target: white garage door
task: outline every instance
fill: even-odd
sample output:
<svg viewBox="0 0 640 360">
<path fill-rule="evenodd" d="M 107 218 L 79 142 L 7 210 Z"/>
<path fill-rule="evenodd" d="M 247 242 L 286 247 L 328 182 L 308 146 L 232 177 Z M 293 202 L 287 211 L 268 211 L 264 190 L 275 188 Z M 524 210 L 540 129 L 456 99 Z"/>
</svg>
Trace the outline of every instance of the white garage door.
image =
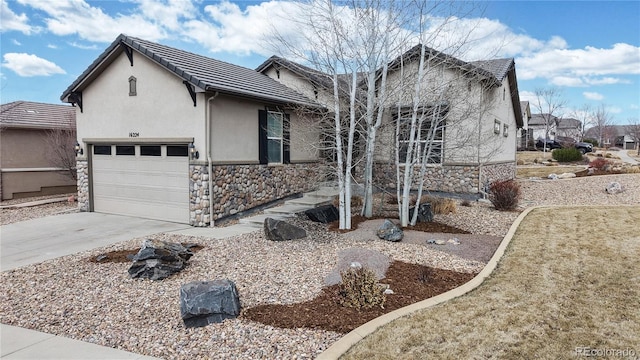
<svg viewBox="0 0 640 360">
<path fill-rule="evenodd" d="M 188 154 L 187 145 L 156 145 L 152 144 L 132 145 L 97 145 L 93 147 L 92 162 L 92 171 L 93 199 L 94 211 L 99 212 L 132 216 L 183 223 L 189 223 L 189 199 Z"/>
</svg>

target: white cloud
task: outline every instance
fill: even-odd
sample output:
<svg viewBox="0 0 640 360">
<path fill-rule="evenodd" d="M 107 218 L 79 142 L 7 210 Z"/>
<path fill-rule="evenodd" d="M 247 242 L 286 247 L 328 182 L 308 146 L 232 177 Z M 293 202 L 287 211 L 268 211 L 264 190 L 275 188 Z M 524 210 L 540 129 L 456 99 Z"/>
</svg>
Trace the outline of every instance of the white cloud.
<svg viewBox="0 0 640 360">
<path fill-rule="evenodd" d="M 47 48 L 53 49 L 57 49 L 58 47 L 57 45 L 53 44 L 49 44 L 48 43 Z"/>
<path fill-rule="evenodd" d="M 66 72 L 56 64 L 32 54 L 20 53 L 6 53 L 3 57 L 4 61 L 1 65 L 24 77 L 41 76 L 48 76 L 56 74 L 65 74 Z"/>
<path fill-rule="evenodd" d="M 69 42 L 68 44 L 73 47 L 78 48 L 84 50 L 95 50 L 99 49 L 97 45 L 93 44 L 94 45 L 85 45 L 75 42 Z"/>
<path fill-rule="evenodd" d="M 112 17 L 104 12 L 101 8 L 92 6 L 82 0 L 59 0 L 53 1 L 31 0 L 19 0 L 23 3 L 44 12 L 49 16 L 44 19 L 49 31 L 58 36 L 77 35 L 82 39 L 95 42 L 112 42 L 121 32 L 153 41 L 165 38 L 167 33 L 160 25 L 146 19 L 142 14 L 136 13 L 126 15 L 118 14 Z"/>
<path fill-rule="evenodd" d="M 22 45 L 18 40 L 14 39 L 11 40 L 14 45 L 20 46 Z"/>
<path fill-rule="evenodd" d="M 525 56 L 518 59 L 518 77 L 523 80 L 530 80 L 536 78 L 548 78 L 553 83 L 560 84 L 564 83 L 573 84 L 567 86 L 584 86 L 592 84 L 609 84 L 621 82 L 621 80 L 606 75 L 635 75 L 640 74 L 640 48 L 632 45 L 618 43 L 607 49 L 596 48 L 587 46 L 583 49 L 561 49 L 551 48 L 543 50 L 529 56 Z M 570 77 L 573 81 L 567 81 Z"/>
<path fill-rule="evenodd" d="M 596 92 L 583 92 L 583 96 L 587 99 L 592 100 L 603 100 L 604 98 L 605 97 L 601 94 Z"/>
<path fill-rule="evenodd" d="M 629 107 L 630 109 L 635 110 L 640 109 L 640 105 L 636 104 L 631 104 Z"/>
<path fill-rule="evenodd" d="M 23 13 L 19 15 L 15 13 L 9 8 L 8 1 L 4 0 L 0 0 L 0 32 L 13 31 L 18 31 L 24 34 L 28 35 L 34 32 L 37 32 L 38 29 L 33 27 L 28 24 L 28 19 L 27 15 Z"/>
<path fill-rule="evenodd" d="M 616 114 L 622 113 L 623 111 L 624 110 L 620 108 L 615 106 L 608 106 L 606 109 L 609 113 Z"/>
</svg>

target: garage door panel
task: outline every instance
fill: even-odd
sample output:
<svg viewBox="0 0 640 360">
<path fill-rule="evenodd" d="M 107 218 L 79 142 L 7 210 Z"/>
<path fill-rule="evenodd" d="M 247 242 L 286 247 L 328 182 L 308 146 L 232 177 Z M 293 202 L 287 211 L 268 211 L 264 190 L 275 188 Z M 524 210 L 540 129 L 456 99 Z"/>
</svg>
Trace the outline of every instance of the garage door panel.
<svg viewBox="0 0 640 360">
<path fill-rule="evenodd" d="M 134 216 L 185 223 L 189 222 L 189 194 L 188 157 L 94 155 L 92 160 L 92 176 L 94 211 L 101 212 Z"/>
</svg>

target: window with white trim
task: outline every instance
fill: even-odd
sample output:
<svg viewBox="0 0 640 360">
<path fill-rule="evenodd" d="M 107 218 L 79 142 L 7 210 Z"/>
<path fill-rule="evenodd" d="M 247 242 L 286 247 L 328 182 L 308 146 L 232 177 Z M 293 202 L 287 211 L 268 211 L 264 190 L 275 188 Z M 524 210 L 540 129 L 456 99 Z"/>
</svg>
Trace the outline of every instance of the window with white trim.
<svg viewBox="0 0 640 360">
<path fill-rule="evenodd" d="M 267 154 L 269 163 L 283 163 L 283 135 L 284 113 L 268 111 L 267 114 Z"/>
<path fill-rule="evenodd" d="M 445 120 L 442 113 L 438 115 L 433 114 L 431 110 L 426 109 L 417 113 L 415 140 L 415 146 L 412 152 L 412 158 L 416 159 L 415 163 L 421 163 L 422 154 L 426 146 L 432 146 L 427 161 L 428 164 L 441 164 L 443 157 L 443 148 L 445 124 Z M 396 115 L 396 121 L 400 121 L 399 146 L 399 160 L 401 164 L 405 162 L 408 152 L 410 141 L 410 137 L 412 114 L 410 110 Z M 422 123 L 419 122 L 422 117 Z"/>
</svg>

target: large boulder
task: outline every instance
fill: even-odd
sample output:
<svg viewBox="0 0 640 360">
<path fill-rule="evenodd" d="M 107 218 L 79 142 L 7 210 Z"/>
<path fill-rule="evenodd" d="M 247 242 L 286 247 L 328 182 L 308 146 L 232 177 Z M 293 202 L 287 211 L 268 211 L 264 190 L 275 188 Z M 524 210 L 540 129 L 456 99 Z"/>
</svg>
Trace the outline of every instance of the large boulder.
<svg viewBox="0 0 640 360">
<path fill-rule="evenodd" d="M 420 223 L 428 222 L 432 222 L 434 217 L 433 213 L 431 209 L 431 204 L 429 203 L 421 203 L 418 208 L 417 222 L 422 222 Z M 410 218 L 412 218 L 415 207 L 411 207 L 409 211 L 410 215 L 409 214 Z"/>
<path fill-rule="evenodd" d="M 266 238 L 272 241 L 282 241 L 298 239 L 305 238 L 307 235 L 305 230 L 301 228 L 283 221 L 270 218 L 266 218 L 264 222 L 264 232 Z"/>
<path fill-rule="evenodd" d="M 329 205 L 320 206 L 312 209 L 306 210 L 305 214 L 311 221 L 323 223 L 330 223 L 339 219 L 339 212 L 337 208 L 333 205 L 329 204 Z"/>
<path fill-rule="evenodd" d="M 133 278 L 147 278 L 153 280 L 161 280 L 170 276 L 180 271 L 186 267 L 186 261 L 194 254 L 189 249 L 178 243 L 173 243 L 160 240 L 150 239 L 145 239 L 139 252 L 133 258 L 133 263 L 128 271 L 129 275 Z"/>
<path fill-rule="evenodd" d="M 403 232 L 401 228 L 388 219 L 385 219 L 383 223 L 377 231 L 377 236 L 384 240 L 395 242 L 401 241 L 403 237 Z"/>
<path fill-rule="evenodd" d="M 225 279 L 219 279 L 211 281 L 196 281 L 183 285 L 180 289 L 180 308 L 181 316 L 187 328 L 196 327 L 202 327 L 212 323 L 219 323 L 226 319 L 235 318 L 240 314 L 240 302 L 236 286 L 232 281 Z"/>
</svg>

